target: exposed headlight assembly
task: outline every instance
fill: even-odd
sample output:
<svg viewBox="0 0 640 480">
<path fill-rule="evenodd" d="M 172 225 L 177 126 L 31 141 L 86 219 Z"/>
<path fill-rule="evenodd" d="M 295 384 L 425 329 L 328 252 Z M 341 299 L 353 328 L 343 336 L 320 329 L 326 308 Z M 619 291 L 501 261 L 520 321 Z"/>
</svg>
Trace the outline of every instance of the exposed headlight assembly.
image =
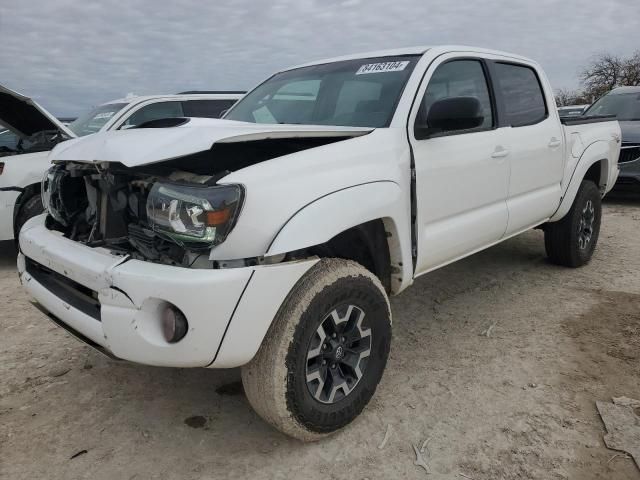
<svg viewBox="0 0 640 480">
<path fill-rule="evenodd" d="M 68 226 L 72 224 L 77 215 L 84 211 L 87 205 L 86 198 L 85 181 L 81 178 L 73 178 L 65 168 L 61 165 L 54 165 L 48 169 L 43 178 L 41 184 L 41 191 L 43 206 L 54 219 L 63 226 Z"/>
<path fill-rule="evenodd" d="M 169 183 L 156 183 L 152 188 L 147 199 L 146 209 L 148 222 L 152 230 L 164 235 L 179 244 L 200 244 L 204 247 L 209 247 L 221 243 L 232 229 L 242 206 L 243 194 L 243 187 L 239 185 L 205 186 L 197 186 Z"/>
</svg>

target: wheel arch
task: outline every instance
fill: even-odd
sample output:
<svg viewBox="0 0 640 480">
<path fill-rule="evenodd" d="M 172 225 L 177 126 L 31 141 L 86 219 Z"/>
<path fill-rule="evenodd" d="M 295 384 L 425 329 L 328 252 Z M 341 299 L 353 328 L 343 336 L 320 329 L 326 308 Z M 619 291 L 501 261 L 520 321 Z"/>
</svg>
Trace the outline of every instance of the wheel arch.
<svg viewBox="0 0 640 480">
<path fill-rule="evenodd" d="M 581 183 L 585 179 L 593 181 L 599 189 L 602 195 L 609 189 L 610 154 L 609 143 L 602 141 L 591 144 L 582 154 L 575 168 L 563 195 L 560 204 L 558 208 L 549 221 L 554 222 L 560 220 L 567 214 L 571 207 L 576 196 Z"/>
<path fill-rule="evenodd" d="M 324 196 L 306 205 L 289 218 L 273 238 L 265 257 L 302 251 L 310 256 L 343 258 L 357 261 L 378 276 L 389 293 L 397 293 L 411 283 L 412 271 L 410 236 L 410 221 L 408 213 L 408 201 L 397 183 L 390 181 L 378 181 L 346 188 Z"/>
<path fill-rule="evenodd" d="M 13 226 L 14 238 L 18 239 L 17 238 L 16 225 L 16 221 L 21 208 L 24 203 L 34 196 L 41 194 L 41 183 L 34 183 L 24 187 L 22 191 L 15 201 L 13 212 Z"/>
</svg>

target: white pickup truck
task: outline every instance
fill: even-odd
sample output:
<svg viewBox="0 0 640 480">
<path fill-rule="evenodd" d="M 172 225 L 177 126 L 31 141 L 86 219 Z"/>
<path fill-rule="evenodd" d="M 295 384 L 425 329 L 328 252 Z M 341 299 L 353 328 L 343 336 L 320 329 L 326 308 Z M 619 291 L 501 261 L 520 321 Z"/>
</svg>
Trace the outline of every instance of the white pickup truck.
<svg viewBox="0 0 640 480">
<path fill-rule="evenodd" d="M 601 219 L 601 197 L 615 184 L 620 143 L 619 123 L 608 118 L 574 118 L 561 124 L 547 78 L 536 62 L 511 54 L 468 47 L 407 48 L 319 61 L 276 73 L 237 103 L 222 120 L 178 119 L 132 130 L 102 133 L 58 145 L 51 154 L 54 164 L 43 185 L 48 213 L 31 219 L 21 230 L 18 264 L 21 282 L 51 319 L 92 346 L 116 358 L 158 366 L 227 368 L 241 367 L 246 396 L 257 412 L 277 429 L 303 440 L 315 440 L 350 423 L 369 402 L 382 376 L 391 344 L 391 312 L 387 296 L 400 293 L 419 276 L 537 226 L 543 228 L 549 260 L 572 268 L 587 264 L 596 247 Z"/>
<path fill-rule="evenodd" d="M 90 110 L 69 124 L 64 124 L 30 98 L 0 85 L 0 126 L 9 129 L 2 132 L 2 136 L 12 136 L 10 142 L 0 140 L 0 241 L 13 239 L 26 219 L 42 212 L 41 187 L 42 178 L 49 167 L 48 151 L 59 142 L 98 132 L 130 128 L 151 121 L 164 118 L 189 116 L 196 117 L 219 118 L 221 114 L 232 106 L 245 93 L 236 91 L 204 92 L 192 91 L 174 95 L 131 96 L 102 104 Z"/>
</svg>

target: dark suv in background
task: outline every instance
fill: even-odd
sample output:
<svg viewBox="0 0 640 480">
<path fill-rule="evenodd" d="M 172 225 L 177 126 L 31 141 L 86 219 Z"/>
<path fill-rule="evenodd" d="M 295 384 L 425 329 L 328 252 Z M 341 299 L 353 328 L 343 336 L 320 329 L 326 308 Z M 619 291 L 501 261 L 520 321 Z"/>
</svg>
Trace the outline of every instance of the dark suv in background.
<svg viewBox="0 0 640 480">
<path fill-rule="evenodd" d="M 619 87 L 614 89 L 597 101 L 585 111 L 584 116 L 603 115 L 615 115 L 619 121 L 622 132 L 622 146 L 619 161 L 620 173 L 616 185 L 616 189 L 631 189 L 640 193 L 640 86 L 632 86 L 628 87 Z"/>
</svg>

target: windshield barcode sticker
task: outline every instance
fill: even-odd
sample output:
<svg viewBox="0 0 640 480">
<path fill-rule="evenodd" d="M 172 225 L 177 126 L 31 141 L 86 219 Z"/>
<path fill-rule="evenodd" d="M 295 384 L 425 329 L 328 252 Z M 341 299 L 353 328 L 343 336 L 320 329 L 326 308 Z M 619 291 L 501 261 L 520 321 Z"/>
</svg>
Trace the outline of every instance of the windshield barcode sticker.
<svg viewBox="0 0 640 480">
<path fill-rule="evenodd" d="M 356 73 L 356 75 L 376 73 L 382 73 L 400 71 L 404 70 L 409 63 L 409 61 L 397 61 L 395 62 L 384 62 L 380 63 L 366 64 L 361 66 Z"/>
</svg>

